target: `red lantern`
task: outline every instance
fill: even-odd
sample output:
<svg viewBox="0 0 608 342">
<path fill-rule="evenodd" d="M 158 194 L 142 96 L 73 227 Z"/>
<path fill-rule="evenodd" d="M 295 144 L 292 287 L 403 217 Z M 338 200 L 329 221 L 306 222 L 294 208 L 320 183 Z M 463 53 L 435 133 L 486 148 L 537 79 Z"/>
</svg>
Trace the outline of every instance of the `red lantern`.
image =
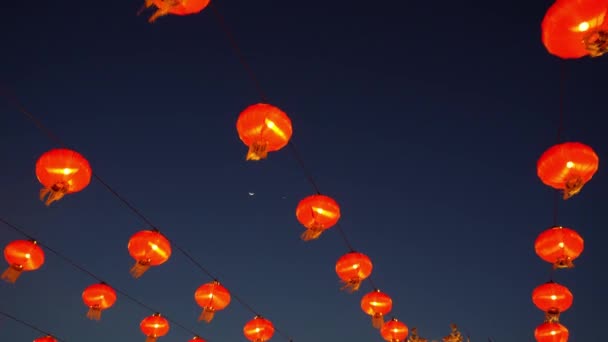
<svg viewBox="0 0 608 342">
<path fill-rule="evenodd" d="M 82 298 L 85 305 L 89 307 L 87 317 L 92 320 L 100 320 L 102 311 L 108 309 L 113 306 L 117 299 L 117 295 L 113 288 L 104 283 L 98 283 L 90 286 L 85 289 L 82 294 Z"/>
<path fill-rule="evenodd" d="M 258 160 L 266 158 L 268 152 L 278 151 L 287 145 L 292 135 L 292 126 L 290 118 L 283 111 L 276 107 L 268 104 L 260 103 L 248 107 L 239 115 L 236 126 L 239 136 L 243 143 L 250 147 L 245 160 Z"/>
<path fill-rule="evenodd" d="M 340 218 L 340 208 L 336 201 L 329 197 L 324 195 L 313 195 L 305 198 L 299 202 L 296 211 L 296 216 L 299 222 L 307 229 L 300 237 L 305 241 L 316 239 L 326 230 L 334 226 Z"/>
<path fill-rule="evenodd" d="M 567 328 L 559 323 L 544 322 L 535 329 L 535 339 L 539 342 L 568 342 L 569 332 Z"/>
<path fill-rule="evenodd" d="M 557 226 L 549 229 L 541 233 L 537 238 L 535 242 L 535 250 L 538 256 L 545 261 L 553 264 L 555 268 L 574 268 L 573 261 L 580 256 L 584 249 L 584 239 L 575 231 L 566 227 Z"/>
<path fill-rule="evenodd" d="M 268 320 L 257 315 L 255 318 L 246 323 L 243 329 L 244 335 L 249 341 L 254 342 L 265 342 L 270 340 L 274 336 L 275 329 L 272 323 Z"/>
<path fill-rule="evenodd" d="M 131 256 L 136 260 L 136 264 L 132 267 L 130 272 L 134 278 L 139 278 L 152 266 L 159 266 L 168 260 L 172 254 L 170 242 L 159 231 L 153 230 L 143 230 L 133 235 L 128 244 L 128 249 Z"/>
<path fill-rule="evenodd" d="M 576 142 L 567 142 L 562 144 L 554 145 L 542 154 L 537 163 L 537 174 L 543 183 L 556 189 L 564 191 L 564 199 L 567 199 L 579 193 L 585 184 L 589 182 L 598 169 L 599 163 L 599 158 L 592 148 L 584 144 Z"/>
<path fill-rule="evenodd" d="M 405 342 L 408 334 L 408 327 L 403 323 L 399 321 L 395 318 L 385 323 L 382 327 L 380 331 L 381 335 L 385 341 L 392 342 Z"/>
<path fill-rule="evenodd" d="M 207 342 L 204 339 L 198 336 L 196 336 L 194 337 L 187 342 Z"/>
<path fill-rule="evenodd" d="M 340 257 L 336 264 L 336 272 L 339 278 L 346 284 L 342 289 L 346 289 L 353 292 L 358 290 L 362 281 L 370 276 L 372 272 L 373 265 L 369 257 L 362 253 L 356 252 L 351 252 Z"/>
<path fill-rule="evenodd" d="M 151 24 L 158 18 L 169 14 L 182 16 L 196 14 L 200 12 L 208 6 L 210 0 L 146 0 L 143 8 L 148 8 L 155 6 L 157 9 L 154 14 L 148 20 Z"/>
<path fill-rule="evenodd" d="M 364 296 L 361 301 L 361 307 L 364 312 L 372 317 L 372 325 L 376 328 L 380 329 L 384 323 L 384 318 L 392 309 L 392 301 L 391 297 L 377 289 L 369 293 Z"/>
<path fill-rule="evenodd" d="M 231 298 L 229 291 L 217 281 L 213 281 L 213 282 L 202 285 L 195 291 L 194 298 L 198 305 L 204 309 L 199 317 L 199 321 L 205 321 L 209 323 L 213 318 L 216 312 L 224 309 L 229 305 Z"/>
<path fill-rule="evenodd" d="M 542 40 L 548 52 L 564 59 L 580 58 L 587 55 L 594 57 L 600 56 L 608 51 L 608 0 L 557 0 L 547 11 L 542 23 Z"/>
<path fill-rule="evenodd" d="M 554 322 L 558 322 L 560 313 L 569 309 L 573 302 L 573 296 L 567 287 L 563 286 L 552 281 L 536 287 L 533 291 L 532 296 L 533 303 L 541 310 L 547 313 L 547 321 Z"/>
<path fill-rule="evenodd" d="M 57 340 L 53 337 L 49 335 L 43 337 L 41 337 L 34 340 L 33 342 L 57 342 Z"/>
<path fill-rule="evenodd" d="M 4 255 L 5 259 L 10 266 L 1 276 L 2 279 L 10 283 L 15 283 L 23 271 L 33 271 L 39 269 L 44 264 L 45 258 L 44 251 L 39 246 L 36 241 L 30 240 L 15 240 L 7 245 L 4 250 Z"/>
<path fill-rule="evenodd" d="M 78 192 L 87 187 L 90 182 L 92 174 L 92 170 L 88 162 L 82 155 L 75 151 L 67 149 L 52 149 L 41 156 L 38 160 L 35 167 L 38 180 L 44 187 L 40 192 L 40 200 L 46 199 L 45 204 L 48 206 L 53 202 L 61 199 L 64 195 Z"/>
<path fill-rule="evenodd" d="M 169 332 L 170 328 L 169 322 L 159 313 L 156 313 L 151 316 L 146 317 L 140 324 L 140 328 L 143 334 L 147 336 L 146 342 L 156 342 L 157 338 L 164 336 Z"/>
</svg>

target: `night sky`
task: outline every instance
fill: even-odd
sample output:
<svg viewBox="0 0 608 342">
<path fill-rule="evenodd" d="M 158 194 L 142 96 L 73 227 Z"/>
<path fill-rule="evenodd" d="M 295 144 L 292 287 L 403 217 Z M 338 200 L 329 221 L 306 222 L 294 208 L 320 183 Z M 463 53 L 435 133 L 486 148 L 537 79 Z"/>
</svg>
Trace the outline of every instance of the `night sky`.
<svg viewBox="0 0 608 342">
<path fill-rule="evenodd" d="M 340 224 L 356 249 L 372 257 L 374 284 L 394 298 L 393 314 L 430 341 L 447 335 L 452 321 L 475 342 L 534 341 L 533 331 L 545 318 L 529 298 L 534 287 L 549 280 L 551 266 L 537 258 L 532 244 L 539 233 L 553 224 L 554 191 L 541 183 L 536 174 L 536 161 L 543 151 L 557 142 L 561 60 L 548 54 L 540 41 L 540 22 L 551 1 L 329 1 L 325 2 L 218 0 L 214 5 L 221 12 L 270 101 L 293 119 L 293 141 L 322 192 L 337 199 L 343 211 Z M 151 26 L 146 14 L 138 17 L 139 1 L 66 1 L 14 1 L 3 4 L 4 17 L 1 25 L 0 82 L 60 138 L 91 161 L 92 169 L 221 280 L 225 285 L 298 342 L 383 341 L 360 308 L 360 297 L 372 289 L 368 282 L 353 296 L 341 291 L 334 269 L 336 260 L 348 250 L 334 227 L 318 240 L 306 243 L 298 238 L 303 229 L 294 216 L 297 202 L 315 191 L 287 147 L 261 162 L 245 162 L 246 148 L 239 139 L 234 125 L 241 110 L 262 100 L 211 9 L 186 17 L 163 17 Z M 38 156 L 57 145 L 4 99 L 0 103 L 1 217 L 17 225 L 124 291 L 215 342 L 244 341 L 242 327 L 253 315 L 235 301 L 209 325 L 196 322 L 200 309 L 192 299 L 196 287 L 211 280 L 175 250 L 171 260 L 135 281 L 128 273 L 134 261 L 126 251 L 129 237 L 147 226 L 95 180 L 85 190 L 46 207 L 39 201 L 34 166 Z M 605 127 L 608 57 L 566 61 L 563 138 L 592 145 L 601 160 L 599 171 L 577 197 L 559 203 L 559 224 L 575 229 L 585 238 L 585 250 L 573 269 L 556 271 L 554 279 L 572 289 L 574 306 L 560 317 L 574 342 L 598 340 L 605 332 L 599 311 L 608 306 L 606 288 L 608 183 L 603 162 L 608 157 Z M 95 280 L 48 252 L 46 264 L 38 271 L 25 274 L 14 285 L 0 284 L 0 309 L 71 342 L 145 341 L 138 324 L 150 312 L 123 297 L 97 322 L 88 320 L 80 293 Z M 31 341 L 41 334 L 0 316 L 0 342 Z M 191 335 L 175 326 L 160 342 L 186 342 Z M 0 245 L 23 237 L 1 225 Z M 285 341 L 278 333 L 272 341 Z"/>
</svg>

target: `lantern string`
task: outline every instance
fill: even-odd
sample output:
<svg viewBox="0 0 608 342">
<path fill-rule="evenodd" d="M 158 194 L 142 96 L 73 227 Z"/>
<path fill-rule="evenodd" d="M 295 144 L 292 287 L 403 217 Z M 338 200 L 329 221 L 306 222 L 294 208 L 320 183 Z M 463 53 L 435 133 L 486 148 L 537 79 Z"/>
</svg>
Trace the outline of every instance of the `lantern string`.
<svg viewBox="0 0 608 342">
<path fill-rule="evenodd" d="M 0 315 L 12 320 L 40 333 L 47 336 L 51 336 L 57 340 L 59 342 L 67 342 L 67 340 L 63 339 L 60 338 L 55 335 L 45 331 L 32 324 L 25 321 L 7 313 L 2 311 L 0 311 Z"/>
<path fill-rule="evenodd" d="M 0 222 L 22 235 L 28 238 L 36 241 L 38 245 L 44 248 L 75 268 L 93 278 L 97 281 L 109 285 L 119 294 L 140 306 L 153 313 L 162 312 L 148 305 L 132 296 L 126 292 L 112 285 L 91 271 L 80 265 L 73 260 L 46 244 L 42 243 L 35 239 L 25 232 L 25 230 L 1 217 L 0 218 Z M 190 334 L 197 336 L 202 336 L 193 330 L 163 314 L 164 317 L 172 324 L 180 328 Z"/>
</svg>

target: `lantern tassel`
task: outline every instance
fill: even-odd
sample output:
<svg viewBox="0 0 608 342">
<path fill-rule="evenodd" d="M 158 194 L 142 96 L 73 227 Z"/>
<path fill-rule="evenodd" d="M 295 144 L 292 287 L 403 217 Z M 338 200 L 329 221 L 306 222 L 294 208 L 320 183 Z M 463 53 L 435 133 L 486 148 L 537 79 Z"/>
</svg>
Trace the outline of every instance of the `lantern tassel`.
<svg viewBox="0 0 608 342">
<path fill-rule="evenodd" d="M 301 234 L 301 239 L 304 241 L 309 241 L 313 240 L 318 239 L 323 232 L 323 229 L 308 229 Z"/>
<path fill-rule="evenodd" d="M 130 270 L 130 274 L 136 279 L 141 277 L 150 267 L 150 265 L 151 264 L 140 261 L 139 261 L 135 263 L 135 264 Z"/>
<path fill-rule="evenodd" d="M 204 321 L 208 323 L 212 321 L 214 317 L 215 313 L 216 312 L 212 309 L 207 309 L 206 307 L 202 312 L 198 319 L 198 321 Z"/>
<path fill-rule="evenodd" d="M 347 282 L 345 282 L 345 285 L 341 287 L 341 290 L 348 291 L 349 293 L 353 293 L 359 290 L 361 283 L 361 279 L 357 278 L 356 279 L 352 279 Z"/>
<path fill-rule="evenodd" d="M 597 31 L 592 33 L 583 40 L 585 44 L 590 56 L 593 57 L 598 57 L 608 52 L 608 31 Z"/>
<path fill-rule="evenodd" d="M 584 185 L 584 183 L 581 177 L 575 175 L 571 177 L 565 181 L 565 187 L 563 197 L 564 201 L 570 198 L 579 193 L 582 189 Z"/>
<path fill-rule="evenodd" d="M 45 204 L 46 206 L 50 206 L 50 204 L 63 198 L 66 192 L 65 192 L 64 188 L 60 188 L 56 190 L 49 188 L 44 188 L 40 190 L 40 199 L 41 201 L 45 200 Z M 46 201 L 45 199 L 46 196 Z"/>
<path fill-rule="evenodd" d="M 267 149 L 268 143 L 266 142 L 261 142 L 257 141 L 252 143 L 249 147 L 249 148 L 248 152 L 246 156 L 246 160 L 259 161 L 257 160 L 266 159 L 267 157 L 268 152 Z"/>
<path fill-rule="evenodd" d="M 571 258 L 567 257 L 562 257 L 558 259 L 557 260 L 553 265 L 553 269 L 565 269 L 574 268 L 574 264 Z"/>
<path fill-rule="evenodd" d="M 98 321 L 102 318 L 101 317 L 102 312 L 100 308 L 96 306 L 91 306 L 93 307 L 90 307 L 88 312 L 87 313 L 87 318 L 91 319 L 89 320 L 94 320 Z"/>
<path fill-rule="evenodd" d="M 18 265 L 13 265 L 8 268 L 2 273 L 1 278 L 2 279 L 9 283 L 15 283 L 22 273 L 22 267 Z"/>
<path fill-rule="evenodd" d="M 382 314 L 376 314 L 372 316 L 372 326 L 377 329 L 381 329 L 384 324 L 384 318 Z"/>
<path fill-rule="evenodd" d="M 148 336 L 145 342 L 156 342 L 157 340 L 158 339 L 154 336 Z"/>
</svg>

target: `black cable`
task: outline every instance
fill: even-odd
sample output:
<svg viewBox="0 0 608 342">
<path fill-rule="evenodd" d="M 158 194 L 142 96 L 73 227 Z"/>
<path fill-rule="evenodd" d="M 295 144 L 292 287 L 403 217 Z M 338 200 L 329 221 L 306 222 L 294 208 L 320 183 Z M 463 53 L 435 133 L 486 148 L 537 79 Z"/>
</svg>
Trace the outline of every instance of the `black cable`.
<svg viewBox="0 0 608 342">
<path fill-rule="evenodd" d="M 1 315 L 12 320 L 40 333 L 45 336 L 51 336 L 57 340 L 59 342 L 67 342 L 67 340 L 60 338 L 53 334 L 47 332 L 30 323 L 2 311 L 0 311 L 0 315 Z"/>
</svg>

